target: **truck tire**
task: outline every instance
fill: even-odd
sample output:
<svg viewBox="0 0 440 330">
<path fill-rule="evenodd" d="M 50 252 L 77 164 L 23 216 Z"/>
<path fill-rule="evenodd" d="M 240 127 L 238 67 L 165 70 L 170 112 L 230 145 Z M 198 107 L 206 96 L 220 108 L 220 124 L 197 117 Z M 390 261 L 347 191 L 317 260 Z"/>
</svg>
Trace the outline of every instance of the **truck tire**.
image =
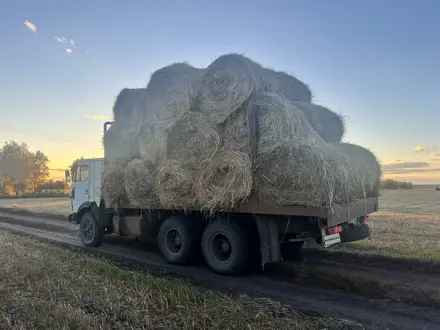
<svg viewBox="0 0 440 330">
<path fill-rule="evenodd" d="M 349 224 L 346 228 L 344 228 L 340 234 L 341 242 L 342 243 L 347 243 L 362 240 L 367 238 L 371 236 L 371 231 L 368 225 L 369 224 L 357 225 L 353 224 Z"/>
<path fill-rule="evenodd" d="M 246 231 L 242 226 L 232 221 L 220 220 L 216 220 L 206 227 L 202 237 L 202 252 L 207 265 L 216 273 L 224 275 L 237 275 L 243 272 L 250 262 L 251 256 L 251 247 L 250 240 Z"/>
<path fill-rule="evenodd" d="M 186 265 L 194 262 L 199 254 L 201 234 L 203 228 L 201 222 L 197 219 L 187 216 L 171 216 L 163 221 L 159 229 L 158 237 L 157 237 L 159 249 L 163 257 L 169 264 L 178 265 Z"/>
<path fill-rule="evenodd" d="M 103 241 L 105 234 L 105 228 L 101 226 L 92 212 L 85 212 L 81 215 L 80 222 L 80 228 L 79 228 L 81 240 L 85 246 L 92 247 L 97 247 L 101 245 Z"/>
</svg>

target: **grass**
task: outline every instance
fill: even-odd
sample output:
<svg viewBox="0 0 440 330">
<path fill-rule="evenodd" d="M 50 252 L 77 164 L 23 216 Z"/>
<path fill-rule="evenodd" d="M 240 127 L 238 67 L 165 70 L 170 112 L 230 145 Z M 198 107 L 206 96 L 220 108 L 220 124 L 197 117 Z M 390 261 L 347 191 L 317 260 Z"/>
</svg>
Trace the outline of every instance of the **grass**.
<svg viewBox="0 0 440 330">
<path fill-rule="evenodd" d="M 7 232 L 0 232 L 0 315 L 0 329 L 9 329 L 282 329 L 346 329 L 359 328 L 356 324 L 331 318 L 311 318 L 267 299 L 256 299 L 245 296 L 234 297 L 201 289 L 181 282 L 172 282 L 168 280 L 147 275 L 139 271 L 129 271 L 118 267 L 104 260 L 65 250 L 49 244 L 27 237 L 17 236 Z"/>
<path fill-rule="evenodd" d="M 383 191 L 379 202 L 380 211 L 370 216 L 370 226 L 372 230 L 372 237 L 366 240 L 345 244 L 336 249 L 353 252 L 364 252 L 381 255 L 388 257 L 395 258 L 414 259 L 436 263 L 440 262 L 440 193 L 433 190 L 415 190 L 408 190 Z"/>
<path fill-rule="evenodd" d="M 0 199 L 0 208 L 11 208 L 21 210 L 19 209 L 37 213 L 44 213 L 56 215 L 61 215 L 65 216 L 69 215 L 70 211 L 70 199 L 65 197 L 60 198 L 40 198 L 6 199 Z"/>
</svg>

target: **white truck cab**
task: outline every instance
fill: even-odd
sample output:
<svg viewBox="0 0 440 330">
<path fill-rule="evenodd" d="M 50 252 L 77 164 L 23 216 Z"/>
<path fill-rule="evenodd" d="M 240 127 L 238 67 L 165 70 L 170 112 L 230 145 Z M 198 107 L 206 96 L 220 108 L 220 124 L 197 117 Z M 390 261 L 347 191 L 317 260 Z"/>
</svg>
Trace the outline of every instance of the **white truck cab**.
<svg viewBox="0 0 440 330">
<path fill-rule="evenodd" d="M 101 200 L 101 175 L 104 164 L 104 158 L 94 158 L 92 159 L 82 159 L 78 161 L 75 173 L 72 173 L 72 180 L 70 193 L 71 207 L 71 214 L 76 214 L 81 206 L 88 202 L 95 202 L 98 207 L 99 207 Z M 67 178 L 68 169 L 65 173 Z"/>
</svg>

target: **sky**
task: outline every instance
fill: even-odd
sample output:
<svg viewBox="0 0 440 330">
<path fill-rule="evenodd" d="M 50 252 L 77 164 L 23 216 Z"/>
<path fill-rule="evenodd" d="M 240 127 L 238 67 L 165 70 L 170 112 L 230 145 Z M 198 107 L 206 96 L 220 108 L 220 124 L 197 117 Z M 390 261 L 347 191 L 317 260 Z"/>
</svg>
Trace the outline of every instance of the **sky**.
<svg viewBox="0 0 440 330">
<path fill-rule="evenodd" d="M 374 152 L 383 164 L 384 177 L 421 183 L 440 183 L 440 18 L 440 1 L 378 0 L 351 0 L 221 1 L 159 1 L 133 0 L 125 2 L 112 0 L 76 1 L 34 0 L 2 0 L 0 4 L 0 119 L 0 142 L 13 139 L 28 144 L 34 151 L 40 149 L 49 156 L 51 169 L 63 169 L 78 157 L 102 157 L 102 125 L 110 116 L 114 100 L 120 89 L 145 87 L 153 71 L 174 62 L 187 61 L 196 67 L 205 67 L 217 57 L 230 52 L 242 53 L 265 66 L 290 73 L 311 86 L 315 102 L 343 114 L 347 120 L 347 141 L 367 147 Z"/>
</svg>

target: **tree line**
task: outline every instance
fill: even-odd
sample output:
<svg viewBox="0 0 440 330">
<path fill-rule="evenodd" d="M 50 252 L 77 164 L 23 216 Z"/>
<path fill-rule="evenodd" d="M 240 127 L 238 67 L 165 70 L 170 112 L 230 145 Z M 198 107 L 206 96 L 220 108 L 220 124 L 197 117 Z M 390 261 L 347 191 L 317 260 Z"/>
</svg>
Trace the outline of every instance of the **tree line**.
<svg viewBox="0 0 440 330">
<path fill-rule="evenodd" d="M 50 172 L 48 164 L 50 162 L 47 156 L 41 151 L 31 152 L 27 144 L 17 142 L 12 140 L 5 143 L 0 150 L 0 195 L 4 196 L 13 193 L 16 197 L 31 193 L 36 194 L 49 190 L 64 190 L 64 182 L 58 181 L 48 180 Z"/>
<path fill-rule="evenodd" d="M 392 190 L 403 189 L 408 190 L 413 189 L 413 186 L 411 182 L 402 182 L 392 179 L 388 179 L 383 182 L 383 188 L 385 189 Z"/>
</svg>

